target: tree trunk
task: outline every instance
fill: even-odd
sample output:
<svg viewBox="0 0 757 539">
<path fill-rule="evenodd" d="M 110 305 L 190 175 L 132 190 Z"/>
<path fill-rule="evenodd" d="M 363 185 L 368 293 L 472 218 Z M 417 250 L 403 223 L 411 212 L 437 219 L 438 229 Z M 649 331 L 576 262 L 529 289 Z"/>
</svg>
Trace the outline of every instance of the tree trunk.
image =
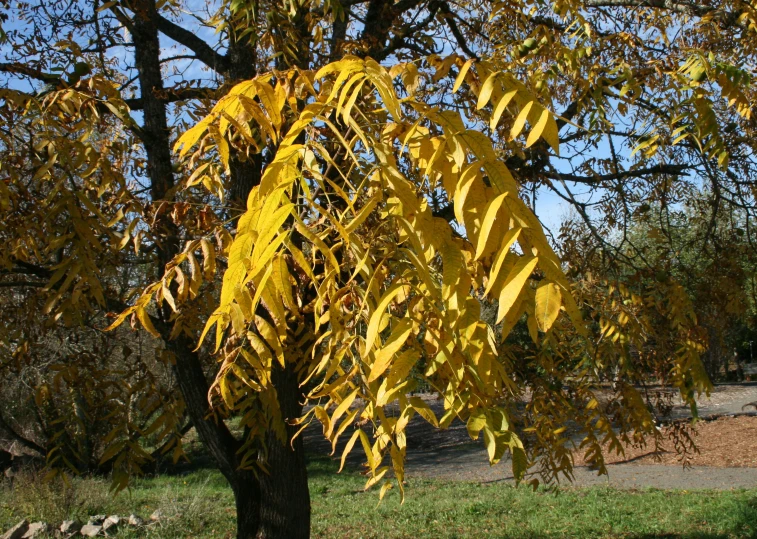
<svg viewBox="0 0 757 539">
<path fill-rule="evenodd" d="M 304 451 L 301 439 L 291 442 L 295 427 L 287 426 L 287 439 L 285 445 L 271 432 L 267 433 L 268 452 L 265 462 L 270 475 L 240 469 L 241 455 L 237 452 L 242 445 L 230 432 L 223 421 L 212 414 L 207 399 L 209 387 L 200 359 L 190 339 L 183 335 L 169 341 L 171 310 L 166 304 L 161 309 L 163 339 L 175 358 L 174 372 L 188 412 L 201 440 L 230 484 L 236 501 L 238 539 L 296 539 L 309 537 L 310 519 L 310 505 Z M 174 186 L 165 102 L 160 97 L 163 93 L 157 15 L 155 0 L 134 0 L 131 5 L 135 14 L 132 23 L 136 66 L 138 70 L 145 124 L 141 131 L 147 157 L 147 170 L 151 183 L 152 201 L 164 201 Z M 240 208 L 244 208 L 248 192 L 259 183 L 262 166 L 260 155 L 246 161 L 231 159 L 231 198 Z M 290 420 L 299 417 L 302 411 L 302 396 L 297 377 L 292 368 L 275 370 L 274 381 L 283 417 Z M 158 247 L 159 273 L 179 251 L 177 228 L 168 218 L 168 211 L 159 211 L 154 220 L 162 240 Z M 229 50 L 231 83 L 253 77 L 255 73 L 254 51 L 244 44 L 233 43 Z"/>
<path fill-rule="evenodd" d="M 243 470 L 237 470 L 235 483 L 231 484 L 234 495 L 237 520 L 237 539 L 255 539 L 259 537 L 260 523 L 261 497 L 260 484 L 258 480 L 251 471 Z M 282 539 L 286 536 L 281 536 Z"/>
<path fill-rule="evenodd" d="M 162 305 L 163 337 L 168 350 L 175 356 L 174 372 L 188 412 L 201 440 L 230 484 L 235 496 L 237 511 L 237 535 L 239 539 L 253 539 L 259 535 L 260 509 L 260 485 L 253 472 L 239 469 L 238 449 L 240 445 L 222 421 L 212 415 L 208 402 L 208 384 L 199 358 L 190 339 L 184 336 L 169 341 L 170 326 L 167 322 L 171 314 L 168 305 Z M 160 98 L 163 89 L 160 62 L 160 50 L 155 0 L 137 0 L 131 5 L 134 13 L 131 30 L 134 36 L 135 61 L 138 71 L 144 115 L 144 126 L 141 132 L 147 156 L 147 170 L 151 183 L 151 194 L 153 201 L 164 201 L 174 185 L 165 103 Z M 158 246 L 159 274 L 179 250 L 176 226 L 166 217 L 169 212 L 160 211 L 155 220 L 162 241 Z"/>
<path fill-rule="evenodd" d="M 293 539 L 308 538 L 310 530 L 310 503 L 305 455 L 302 438 L 291 441 L 297 429 L 287 424 L 286 428 L 287 438 L 284 444 L 271 429 L 266 434 L 267 454 L 259 457 L 268 473 L 259 472 L 260 483 L 259 523 L 257 539 Z M 231 205 L 244 211 L 249 192 L 260 183 L 263 166 L 262 156 L 257 154 L 242 162 L 233 156 L 230 162 L 231 181 L 230 190 Z M 304 396 L 299 386 L 298 378 L 291 364 L 285 370 L 276 365 L 272 377 L 283 419 L 286 423 L 301 416 Z M 229 75 L 234 83 L 253 78 L 256 74 L 254 49 L 246 42 L 232 42 L 229 48 Z M 237 515 L 240 522 L 244 517 L 237 496 Z"/>
<path fill-rule="evenodd" d="M 298 378 L 291 363 L 285 370 L 279 367 L 274 370 L 272 380 L 276 388 L 279 404 L 286 427 L 287 439 L 284 445 L 271 430 L 266 435 L 267 453 L 265 464 L 270 473 L 261 475 L 261 497 L 259 538 L 288 538 L 295 539 L 308 538 L 310 529 L 310 502 L 305 455 L 301 436 L 292 441 L 297 428 L 288 422 L 301 416 L 303 394 L 299 386 Z"/>
</svg>

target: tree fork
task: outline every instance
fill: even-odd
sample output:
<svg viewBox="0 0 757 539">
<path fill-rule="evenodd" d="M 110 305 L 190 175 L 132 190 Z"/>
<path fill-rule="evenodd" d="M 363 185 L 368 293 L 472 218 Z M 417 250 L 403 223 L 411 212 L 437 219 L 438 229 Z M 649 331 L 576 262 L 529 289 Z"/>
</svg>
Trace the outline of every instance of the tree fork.
<svg viewBox="0 0 757 539">
<path fill-rule="evenodd" d="M 265 435 L 266 453 L 258 456 L 268 473 L 259 472 L 259 509 L 256 538 L 306 539 L 310 535 L 310 501 L 303 442 L 301 437 L 294 438 L 297 429 L 289 423 L 301 415 L 304 397 L 294 365 L 290 363 L 285 368 L 277 367 L 273 373 L 272 380 L 285 424 L 286 439 L 283 444 L 271 428 Z M 232 205 L 244 210 L 250 191 L 260 183 L 263 166 L 262 155 L 256 154 L 243 161 L 233 156 L 230 160 L 230 192 Z M 229 47 L 229 74 L 233 83 L 254 78 L 256 74 L 255 50 L 248 42 L 234 40 Z M 238 530 L 242 530 L 243 520 L 249 516 L 244 514 L 245 508 L 238 506 L 247 493 L 235 491 L 237 505 Z"/>
<path fill-rule="evenodd" d="M 207 397 L 209 387 L 199 358 L 190 339 L 183 336 L 170 341 L 164 330 L 163 338 L 169 351 L 175 355 L 174 371 L 189 414 L 201 440 L 213 457 L 222 473 L 228 480 L 234 493 L 237 511 L 237 539 L 252 539 L 258 535 L 260 498 L 260 485 L 252 472 L 239 469 L 237 454 L 239 444 L 222 421 L 214 419 L 209 407 Z M 163 200 L 174 185 L 165 103 L 159 98 L 163 89 L 160 61 L 160 47 L 157 21 L 158 15 L 154 0 L 140 0 L 133 5 L 135 15 L 132 26 L 135 44 L 135 61 L 138 71 L 144 116 L 143 140 L 147 156 L 147 169 L 151 184 L 151 193 L 153 202 Z M 157 226 L 165 239 L 158 247 L 158 258 L 161 270 L 179 251 L 176 226 L 167 219 L 164 214 L 156 219 Z M 164 304 L 161 308 L 161 317 L 166 321 L 170 315 L 169 307 Z"/>
</svg>

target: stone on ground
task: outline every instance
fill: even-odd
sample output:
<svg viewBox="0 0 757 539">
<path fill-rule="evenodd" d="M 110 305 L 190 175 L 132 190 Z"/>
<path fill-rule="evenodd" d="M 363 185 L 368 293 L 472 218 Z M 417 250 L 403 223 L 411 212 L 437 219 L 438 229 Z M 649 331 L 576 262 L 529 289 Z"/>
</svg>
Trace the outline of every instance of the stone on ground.
<svg viewBox="0 0 757 539">
<path fill-rule="evenodd" d="M 63 535 L 69 535 L 77 533 L 81 529 L 81 525 L 78 521 L 74 520 L 67 520 L 63 521 L 59 529 Z"/>
<path fill-rule="evenodd" d="M 111 530 L 115 531 L 115 529 L 119 524 L 121 520 L 119 516 L 115 515 L 111 515 L 103 521 L 102 528 L 103 526 L 103 531 Z"/>
<path fill-rule="evenodd" d="M 136 527 L 140 527 L 144 525 L 144 520 L 138 516 L 134 514 L 131 514 L 128 518 L 128 525 Z"/>
<path fill-rule="evenodd" d="M 27 531 L 29 527 L 29 522 L 25 519 L 6 531 L 0 538 L 1 539 L 21 539 Z"/>
<path fill-rule="evenodd" d="M 87 524 L 80 529 L 80 534 L 85 537 L 95 537 L 103 532 L 103 527 L 99 525 L 91 524 Z"/>
<path fill-rule="evenodd" d="M 162 519 L 164 515 L 163 514 L 159 509 L 154 511 L 150 517 L 150 520 L 154 521 L 158 521 Z"/>
<path fill-rule="evenodd" d="M 36 522 L 31 524 L 30 524 L 26 532 L 22 535 L 22 539 L 36 539 L 40 538 L 48 532 L 50 527 L 47 523 L 43 522 Z"/>
</svg>

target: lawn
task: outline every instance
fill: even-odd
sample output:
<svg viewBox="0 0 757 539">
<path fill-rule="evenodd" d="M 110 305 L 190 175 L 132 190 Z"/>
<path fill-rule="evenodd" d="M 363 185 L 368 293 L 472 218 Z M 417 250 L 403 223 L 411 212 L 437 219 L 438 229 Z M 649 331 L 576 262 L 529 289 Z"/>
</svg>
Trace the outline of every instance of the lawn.
<svg viewBox="0 0 757 539">
<path fill-rule="evenodd" d="M 377 491 L 362 492 L 364 480 L 359 474 L 347 472 L 337 475 L 333 463 L 320 459 L 309 463 L 314 537 L 363 538 L 546 537 L 732 537 L 757 538 L 757 489 L 736 491 L 623 491 L 606 488 L 562 489 L 556 492 L 513 487 L 502 483 L 481 484 L 417 479 L 408 482 L 406 503 L 402 506 L 393 490 L 379 505 Z M 41 483 L 35 476 L 17 477 L 13 487 L 5 482 L 0 489 L 0 523 L 4 529 L 23 518 L 59 522 L 66 517 L 86 520 L 88 515 L 101 514 L 127 515 L 133 512 L 145 518 L 158 508 L 165 516 L 160 522 L 139 533 L 124 528 L 117 537 L 192 538 L 214 538 L 233 537 L 234 523 L 233 499 L 223 477 L 214 470 L 197 470 L 181 475 L 167 475 L 136 480 L 131 490 L 114 497 L 108 493 L 108 481 L 95 478 L 77 478 L 67 487 L 60 483 Z"/>
</svg>

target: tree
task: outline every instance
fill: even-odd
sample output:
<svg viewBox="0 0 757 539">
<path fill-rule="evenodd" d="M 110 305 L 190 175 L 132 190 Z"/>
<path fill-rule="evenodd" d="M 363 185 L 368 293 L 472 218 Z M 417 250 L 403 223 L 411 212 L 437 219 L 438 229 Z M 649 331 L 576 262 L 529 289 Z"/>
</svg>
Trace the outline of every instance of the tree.
<svg viewBox="0 0 757 539">
<path fill-rule="evenodd" d="M 716 215 L 711 217 L 708 206 L 701 206 L 701 197 L 697 197 L 689 204 L 684 203 L 679 207 L 652 206 L 642 213 L 629 228 L 627 239 L 634 246 L 634 250 L 626 249 L 627 263 L 613 264 L 582 253 L 598 252 L 591 233 L 582 226 L 579 218 L 565 224 L 564 234 L 573 238 L 582 238 L 578 242 L 564 241 L 563 260 L 573 259 L 582 270 L 575 272 L 576 281 L 582 281 L 588 273 L 623 282 L 627 285 L 654 290 L 681 286 L 691 301 L 691 310 L 698 324 L 707 335 L 708 347 L 702 360 L 709 377 L 714 380 L 729 375 L 729 364 L 753 327 L 754 315 L 754 253 L 745 236 L 743 212 L 725 203 L 721 204 Z M 659 329 L 665 326 L 661 320 L 652 325 Z M 594 244 L 594 249 L 586 248 L 586 244 Z M 583 246 L 577 250 L 576 243 Z"/>
<path fill-rule="evenodd" d="M 8 320 L 2 342 L 9 357 L 34 358 L 32 333 L 95 327 L 106 313 L 119 313 L 111 328 L 130 320 L 157 338 L 158 359 L 171 367 L 172 377 L 130 384 L 155 364 L 124 370 L 112 402 L 139 401 L 138 414 L 108 414 L 113 426 L 99 460 L 111 463 L 117 487 L 149 460 L 147 445 L 169 442 L 178 457 L 185 413 L 235 493 L 239 537 L 302 537 L 310 530 L 307 478 L 299 429 L 315 418 L 333 443 L 349 433 L 348 452 L 360 439 L 370 471 L 367 486 L 402 487 L 406 423 L 416 414 L 442 428 L 460 417 L 475 439 L 482 433 L 493 464 L 509 450 L 518 479 L 533 464 L 546 480 L 573 469 L 564 429 L 574 420 L 586 437 L 583 446 L 602 469 L 601 439 L 620 441 L 657 432 L 634 385 L 624 384 L 609 407 L 598 406 L 599 365 L 630 361 L 592 340 L 584 311 L 602 298 L 576 295 L 530 207 L 541 185 L 572 204 L 606 256 L 623 257 L 625 245 L 605 241 L 598 225 L 622 230 L 650 200 L 671 204 L 686 194 L 686 179 L 711 182 L 713 204 L 726 199 L 744 209 L 749 239 L 754 208 L 752 89 L 756 14 L 745 1 L 699 6 L 682 3 L 588 1 L 547 3 L 416 0 L 218 2 L 73 0 L 52 6 L 45 2 L 5 6 L 6 87 L 2 94 L 3 286 L 42 322 L 22 324 Z M 692 318 L 677 321 L 675 354 L 654 356 L 640 373 L 674 370 L 670 380 L 688 402 L 709 387 L 699 359 L 703 344 Z M 444 397 L 446 413 L 438 419 L 421 399 L 410 395 L 417 376 Z M 527 353 L 507 342 L 507 335 L 523 317 L 535 345 Z M 602 197 L 599 206 L 574 194 L 575 185 L 587 185 Z M 498 304 L 493 325 L 481 318 L 484 299 Z M 240 415 L 245 433 L 237 439 L 226 423 Z M 210 77 L 192 77 L 186 69 L 199 62 Z M 216 346 L 199 344 L 212 329 Z M 169 40 L 183 50 L 166 57 Z M 610 155 L 593 151 L 605 139 Z M 353 428 L 358 417 L 374 429 Z M 50 464 L 72 468 L 69 458 Z M 525 411 L 516 404 L 528 392 Z"/>
</svg>

